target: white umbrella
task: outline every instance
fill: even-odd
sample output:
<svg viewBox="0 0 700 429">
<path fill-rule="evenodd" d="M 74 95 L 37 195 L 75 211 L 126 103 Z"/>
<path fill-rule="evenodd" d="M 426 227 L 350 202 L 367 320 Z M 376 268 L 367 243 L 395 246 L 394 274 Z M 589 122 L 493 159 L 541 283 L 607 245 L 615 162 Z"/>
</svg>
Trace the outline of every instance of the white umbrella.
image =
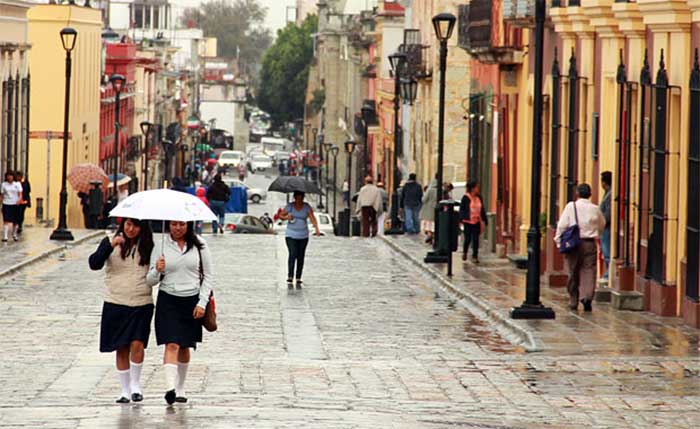
<svg viewBox="0 0 700 429">
<path fill-rule="evenodd" d="M 189 222 L 194 221 L 213 221 L 219 218 L 198 198 L 190 194 L 166 189 L 157 189 L 134 193 L 125 199 L 110 211 L 110 217 L 132 218 L 142 220 L 161 220 Z"/>
</svg>

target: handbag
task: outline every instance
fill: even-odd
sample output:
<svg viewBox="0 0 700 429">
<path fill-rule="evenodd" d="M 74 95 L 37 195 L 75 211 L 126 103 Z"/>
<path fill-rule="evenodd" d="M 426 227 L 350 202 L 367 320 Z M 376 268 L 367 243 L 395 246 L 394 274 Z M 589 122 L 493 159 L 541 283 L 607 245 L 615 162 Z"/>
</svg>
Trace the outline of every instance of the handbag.
<svg viewBox="0 0 700 429">
<path fill-rule="evenodd" d="M 579 246 L 581 242 L 579 224 L 577 213 L 576 205 L 574 201 L 573 206 L 575 215 L 576 223 L 572 225 L 565 229 L 560 238 L 559 247 L 560 253 L 565 254 L 571 253 L 575 251 Z"/>
<path fill-rule="evenodd" d="M 217 330 L 218 326 L 217 326 L 215 302 L 213 291 L 210 292 L 209 301 L 206 306 L 205 313 L 202 319 L 202 324 L 205 329 L 209 332 L 213 332 Z M 199 257 L 199 269 L 200 289 L 202 285 L 204 280 L 204 273 L 202 260 L 201 255 L 201 251 L 202 250 L 198 249 Z"/>
</svg>

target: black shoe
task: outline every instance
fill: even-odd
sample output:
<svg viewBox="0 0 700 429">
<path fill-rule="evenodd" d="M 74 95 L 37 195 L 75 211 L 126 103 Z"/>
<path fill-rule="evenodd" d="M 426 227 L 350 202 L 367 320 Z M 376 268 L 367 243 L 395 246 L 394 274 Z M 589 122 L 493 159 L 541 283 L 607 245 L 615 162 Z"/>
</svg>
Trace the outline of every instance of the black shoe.
<svg viewBox="0 0 700 429">
<path fill-rule="evenodd" d="M 296 282 L 296 288 L 298 289 L 302 289 L 303 283 L 301 279 L 297 279 Z"/>
<path fill-rule="evenodd" d="M 586 312 L 591 312 L 592 310 L 592 301 L 590 300 L 581 300 L 582 304 L 583 303 L 585 313 Z"/>
<path fill-rule="evenodd" d="M 176 393 L 174 389 L 166 392 L 164 397 L 168 405 L 172 405 L 175 402 L 176 398 Z"/>
<path fill-rule="evenodd" d="M 8 239 L 7 238 L 3 238 L 2 241 L 3 242 L 8 242 Z"/>
<path fill-rule="evenodd" d="M 126 397 L 123 396 L 116 400 L 116 403 L 125 404 L 130 402 L 130 399 Z"/>
<path fill-rule="evenodd" d="M 132 401 L 135 402 L 141 402 L 143 399 L 143 395 L 140 393 L 132 393 L 131 398 Z"/>
<path fill-rule="evenodd" d="M 185 397 L 181 396 L 177 396 L 176 395 L 175 402 L 180 403 L 187 403 L 188 399 Z"/>
<path fill-rule="evenodd" d="M 219 230 L 220 234 L 224 234 L 224 231 L 222 226 L 219 226 Z"/>
</svg>

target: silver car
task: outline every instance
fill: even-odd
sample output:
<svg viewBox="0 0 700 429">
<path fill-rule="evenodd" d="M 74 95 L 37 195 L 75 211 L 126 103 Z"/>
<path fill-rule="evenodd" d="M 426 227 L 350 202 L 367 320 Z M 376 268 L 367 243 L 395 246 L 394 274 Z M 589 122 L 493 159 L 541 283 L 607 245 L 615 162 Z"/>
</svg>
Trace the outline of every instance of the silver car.
<svg viewBox="0 0 700 429">
<path fill-rule="evenodd" d="M 258 204 L 262 201 L 266 200 L 267 196 L 267 191 L 263 189 L 259 188 L 254 188 L 249 186 L 245 183 L 239 180 L 227 177 L 223 177 L 222 179 L 225 184 L 230 187 L 242 187 L 246 188 L 247 199 L 255 204 Z"/>
</svg>

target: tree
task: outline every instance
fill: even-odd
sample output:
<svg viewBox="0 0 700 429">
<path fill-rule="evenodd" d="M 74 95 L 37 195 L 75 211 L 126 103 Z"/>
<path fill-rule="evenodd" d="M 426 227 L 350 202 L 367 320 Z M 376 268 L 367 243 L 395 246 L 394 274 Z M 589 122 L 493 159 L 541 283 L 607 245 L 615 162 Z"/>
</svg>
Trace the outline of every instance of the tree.
<svg viewBox="0 0 700 429">
<path fill-rule="evenodd" d="M 263 52 L 267 49 L 271 42 L 270 30 L 262 28 L 267 10 L 255 0 L 237 0 L 233 1 L 221 0 L 211 0 L 195 8 L 189 8 L 185 10 L 182 19 L 182 24 L 188 27 L 197 27 L 202 28 L 205 37 L 213 37 L 217 39 L 217 47 L 219 56 L 226 57 L 239 57 L 239 65 L 243 71 L 252 72 L 256 70 Z"/>
<path fill-rule="evenodd" d="M 309 15 L 300 26 L 290 22 L 285 28 L 278 31 L 276 41 L 265 53 L 262 60 L 262 66 L 257 94 L 258 106 L 272 116 L 273 122 L 277 125 L 303 117 L 305 96 L 310 66 L 313 58 L 314 50 L 313 34 L 317 31 L 318 21 L 316 15 Z"/>
</svg>

